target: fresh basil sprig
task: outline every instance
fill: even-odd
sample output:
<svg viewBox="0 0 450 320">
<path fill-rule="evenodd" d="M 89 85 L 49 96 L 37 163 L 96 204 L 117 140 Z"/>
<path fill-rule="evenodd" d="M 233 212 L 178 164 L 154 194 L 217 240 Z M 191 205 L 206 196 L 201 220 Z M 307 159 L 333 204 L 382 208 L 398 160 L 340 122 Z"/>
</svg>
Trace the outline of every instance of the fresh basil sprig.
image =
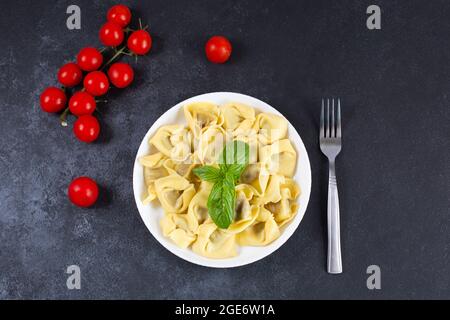
<svg viewBox="0 0 450 320">
<path fill-rule="evenodd" d="M 205 181 L 211 182 L 215 182 L 221 179 L 222 179 L 223 175 L 221 171 L 213 166 L 206 165 L 204 166 L 195 168 L 193 171 L 198 177 Z"/>
<path fill-rule="evenodd" d="M 210 194 L 208 198 L 207 205 L 209 214 L 214 222 L 219 228 L 226 229 L 232 222 L 234 218 L 235 210 L 235 187 L 234 180 L 233 176 L 229 173 L 225 173 L 224 178 L 216 182 L 213 186 Z"/>
<path fill-rule="evenodd" d="M 237 140 L 226 145 L 219 157 L 219 168 L 211 166 L 204 166 L 196 168 L 192 171 L 200 178 L 206 181 L 213 182 L 214 184 L 208 198 L 207 205 L 209 214 L 216 225 L 220 228 L 227 229 L 234 219 L 235 211 L 235 184 L 239 179 L 249 162 L 249 148 L 248 144 Z"/>
</svg>

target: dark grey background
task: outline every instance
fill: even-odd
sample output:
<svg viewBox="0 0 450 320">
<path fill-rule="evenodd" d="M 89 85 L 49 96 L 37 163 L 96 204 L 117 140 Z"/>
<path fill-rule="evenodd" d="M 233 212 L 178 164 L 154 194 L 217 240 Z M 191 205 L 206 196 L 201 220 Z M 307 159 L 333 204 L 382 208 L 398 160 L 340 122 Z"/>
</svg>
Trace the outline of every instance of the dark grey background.
<svg viewBox="0 0 450 320">
<path fill-rule="evenodd" d="M 97 34 L 111 1 L 3 1 L 0 11 L 0 118 L 0 298 L 186 298 L 275 299 L 314 298 L 450 298 L 449 242 L 450 152 L 449 92 L 450 86 L 450 3 L 444 0 L 424 1 L 322 1 L 123 1 L 132 7 L 134 14 L 150 24 L 155 43 L 149 56 L 141 58 L 135 67 L 137 78 L 130 89 L 110 92 L 108 104 L 100 107 L 102 128 L 100 141 L 89 146 L 77 141 L 69 128 L 60 128 L 57 117 L 40 112 L 38 96 L 46 86 L 55 84 L 58 66 L 72 60 L 82 46 L 100 46 Z M 132 165 L 140 141 L 153 122 L 170 107 L 191 96 L 212 91 L 235 91 L 261 98 L 279 110 L 296 126 L 311 157 L 313 184 L 309 208 L 298 230 L 284 246 L 272 255 L 254 264 L 234 269 L 219 270 L 200 267 L 181 260 L 160 246 L 142 223 L 132 196 Z M 324 96 L 339 96 L 343 99 L 344 147 L 337 164 L 340 188 L 344 274 L 332 277 L 325 272 L 326 250 L 326 198 L 327 166 L 318 146 L 319 99 Z M 102 185 L 102 197 L 94 209 L 83 210 L 72 206 L 65 195 L 70 179 L 80 175 L 90 175 Z M 232 40 L 234 51 L 230 62 L 225 65 L 213 65 L 205 60 L 203 44 L 212 34 L 224 34 Z M 374 2 L 382 7 L 382 31 L 369 31 L 366 27 L 366 8 Z M 82 30 L 69 31 L 66 27 L 66 7 L 77 3 L 82 9 Z M 382 269 L 382 291 L 369 291 L 366 287 L 366 268 L 374 263 Z M 67 290 L 65 269 L 72 264 L 80 265 L 82 272 L 82 290 Z"/>
</svg>

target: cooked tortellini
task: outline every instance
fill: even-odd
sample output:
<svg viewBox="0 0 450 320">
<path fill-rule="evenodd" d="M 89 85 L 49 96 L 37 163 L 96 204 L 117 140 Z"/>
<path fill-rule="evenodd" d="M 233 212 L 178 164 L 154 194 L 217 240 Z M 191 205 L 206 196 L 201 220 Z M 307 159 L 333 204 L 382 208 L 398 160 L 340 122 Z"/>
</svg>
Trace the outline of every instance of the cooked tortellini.
<svg viewBox="0 0 450 320">
<path fill-rule="evenodd" d="M 185 214 L 178 214 L 173 213 L 165 215 L 161 220 L 160 223 L 164 236 L 168 237 L 177 245 L 182 248 L 186 248 L 190 245 L 195 241 L 197 237 L 193 230 L 196 230 L 196 221 L 193 221 L 191 217 Z"/>
<path fill-rule="evenodd" d="M 291 178 L 294 174 L 297 154 L 288 139 L 284 139 L 274 142 L 273 144 L 264 146 L 260 148 L 259 155 L 261 162 L 265 163 L 269 171 L 269 172 L 283 175 Z"/>
<path fill-rule="evenodd" d="M 217 158 L 222 150 L 225 144 L 226 138 L 226 132 L 222 127 L 218 126 L 210 126 L 203 129 L 200 137 L 198 142 L 197 149 L 198 150 L 197 154 L 198 158 L 202 164 L 213 164 L 217 162 Z"/>
<path fill-rule="evenodd" d="M 186 210 L 191 200 L 196 192 L 193 184 L 192 184 L 187 180 L 177 174 L 170 174 L 172 175 L 162 178 L 155 181 L 155 188 L 157 197 L 165 211 L 171 213 L 180 213 Z"/>
<path fill-rule="evenodd" d="M 254 222 L 257 217 L 259 213 L 259 207 L 249 204 L 255 194 L 254 189 L 250 186 L 245 184 L 241 184 L 236 187 L 236 194 L 235 217 L 234 221 L 225 231 L 226 233 L 237 234 L 241 232 L 250 226 Z"/>
<path fill-rule="evenodd" d="M 199 137 L 201 133 L 202 129 L 214 125 L 219 125 L 219 126 L 223 124 L 223 117 L 218 107 L 214 104 L 206 102 L 197 102 L 184 106 L 184 114 L 187 122 L 190 129 L 193 133 L 195 137 Z"/>
<path fill-rule="evenodd" d="M 239 134 L 246 131 L 251 128 L 255 120 L 255 111 L 252 107 L 245 105 L 237 103 L 228 103 L 230 104 L 222 105 L 221 109 L 223 116 L 223 127 L 227 130 L 231 130 L 234 135 L 238 135 Z"/>
<path fill-rule="evenodd" d="M 264 113 L 259 113 L 256 117 L 253 129 L 257 131 L 259 139 L 262 144 L 270 144 L 278 140 L 285 138 L 287 134 L 287 127 L 288 129 L 287 121 L 279 115 Z"/>
<path fill-rule="evenodd" d="M 210 258 L 228 258 L 236 256 L 237 254 L 235 235 L 227 233 L 220 229 L 212 222 L 206 222 L 199 226 L 197 233 L 198 235 L 196 240 L 192 246 L 193 251 L 203 256 Z"/>
<path fill-rule="evenodd" d="M 297 153 L 287 136 L 288 130 L 287 120 L 278 115 L 257 112 L 250 106 L 232 102 L 222 105 L 206 102 L 197 102 L 183 106 L 186 125 L 177 124 L 161 126 L 149 141 L 153 152 L 138 159 L 143 168 L 145 188 L 142 200 L 145 205 L 153 202 L 160 205 L 165 212 L 159 223 L 163 234 L 177 246 L 184 249 L 191 248 L 193 252 L 210 259 L 224 259 L 233 257 L 239 254 L 239 246 L 267 246 L 280 236 L 284 226 L 294 218 L 298 210 L 297 200 L 301 191 L 294 179 L 296 169 Z M 196 167 L 206 165 L 218 168 L 220 164 L 219 157 L 225 144 L 235 139 L 249 144 L 249 163 L 236 182 L 235 191 L 235 208 L 233 222 L 225 229 L 220 229 L 209 215 L 208 200 L 214 182 L 201 180 L 193 172 Z"/>
<path fill-rule="evenodd" d="M 259 246 L 263 246 L 268 244 L 272 242 L 280 236 L 280 232 L 279 227 L 276 222 L 271 212 L 263 207 L 261 207 L 259 214 L 254 224 L 247 228 L 237 235 L 238 239 L 237 240 L 240 245 Z"/>
<path fill-rule="evenodd" d="M 298 209 L 298 205 L 295 201 L 299 195 L 300 191 L 299 187 L 292 179 L 286 178 L 284 183 L 280 185 L 280 195 L 281 197 L 279 201 L 266 203 L 265 206 L 273 215 L 275 220 L 280 227 L 284 225 L 288 222 L 293 219 Z"/>
<path fill-rule="evenodd" d="M 159 129 L 154 136 L 150 139 L 150 143 L 156 147 L 159 151 L 167 157 L 174 159 L 178 161 L 183 161 L 191 155 L 192 141 L 192 136 L 191 132 L 182 126 L 178 125 L 167 125 L 169 126 L 164 126 Z"/>
<path fill-rule="evenodd" d="M 147 189 L 142 198 L 144 204 L 148 204 L 156 198 L 156 192 L 154 182 L 160 178 L 164 177 L 168 175 L 168 171 L 163 165 L 165 159 L 163 153 L 156 153 L 151 155 L 145 156 L 139 159 L 144 168 L 144 181 Z"/>
</svg>

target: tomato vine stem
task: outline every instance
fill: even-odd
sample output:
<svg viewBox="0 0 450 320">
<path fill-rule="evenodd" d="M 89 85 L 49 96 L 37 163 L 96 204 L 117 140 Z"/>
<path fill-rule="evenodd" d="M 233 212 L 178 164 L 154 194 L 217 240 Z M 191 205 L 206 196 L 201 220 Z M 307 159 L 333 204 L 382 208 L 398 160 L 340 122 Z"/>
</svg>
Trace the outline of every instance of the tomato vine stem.
<svg viewBox="0 0 450 320">
<path fill-rule="evenodd" d="M 126 54 L 125 49 L 126 51 L 126 46 L 124 45 L 105 63 L 101 69 L 103 70 L 104 69 L 110 64 L 117 58 L 122 54 Z"/>
<path fill-rule="evenodd" d="M 69 112 L 69 107 L 67 107 L 63 112 L 60 117 L 60 122 L 61 126 L 66 127 L 68 126 L 67 120 L 67 116 Z"/>
</svg>

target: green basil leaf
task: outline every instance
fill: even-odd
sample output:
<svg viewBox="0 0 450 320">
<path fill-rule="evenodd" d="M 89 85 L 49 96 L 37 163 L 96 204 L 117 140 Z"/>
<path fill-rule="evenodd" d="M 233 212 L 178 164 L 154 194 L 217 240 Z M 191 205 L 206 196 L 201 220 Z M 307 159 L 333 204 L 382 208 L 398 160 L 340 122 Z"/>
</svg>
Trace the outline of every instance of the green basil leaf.
<svg viewBox="0 0 450 320">
<path fill-rule="evenodd" d="M 250 149 L 248 144 L 239 140 L 235 140 L 227 144 L 224 148 L 222 152 L 219 157 L 219 163 L 223 165 L 227 166 L 235 164 L 244 165 L 248 165 L 249 161 L 249 157 Z"/>
<path fill-rule="evenodd" d="M 219 169 L 209 166 L 204 166 L 200 168 L 194 169 L 194 173 L 204 180 L 214 182 L 214 184 L 208 198 L 207 205 L 209 214 L 216 225 L 220 228 L 227 229 L 234 219 L 235 211 L 235 183 L 245 169 L 249 162 L 249 157 L 250 149 L 247 143 L 237 140 L 227 144 L 220 155 L 218 160 L 219 164 Z"/>
<path fill-rule="evenodd" d="M 198 176 L 201 180 L 212 182 L 216 182 L 222 178 L 222 174 L 220 170 L 214 167 L 210 166 L 201 166 L 203 167 L 198 167 L 193 169 L 194 174 Z"/>
<path fill-rule="evenodd" d="M 234 178 L 232 174 L 226 173 L 224 178 L 218 181 L 214 184 L 209 196 L 207 204 L 209 214 L 214 222 L 218 227 L 226 230 L 233 221 L 235 213 L 235 191 Z"/>
<path fill-rule="evenodd" d="M 235 182 L 238 181 L 241 175 L 247 166 L 248 165 L 238 164 L 231 164 L 233 165 L 228 165 L 227 170 L 228 173 L 232 174 L 233 177 Z"/>
</svg>

